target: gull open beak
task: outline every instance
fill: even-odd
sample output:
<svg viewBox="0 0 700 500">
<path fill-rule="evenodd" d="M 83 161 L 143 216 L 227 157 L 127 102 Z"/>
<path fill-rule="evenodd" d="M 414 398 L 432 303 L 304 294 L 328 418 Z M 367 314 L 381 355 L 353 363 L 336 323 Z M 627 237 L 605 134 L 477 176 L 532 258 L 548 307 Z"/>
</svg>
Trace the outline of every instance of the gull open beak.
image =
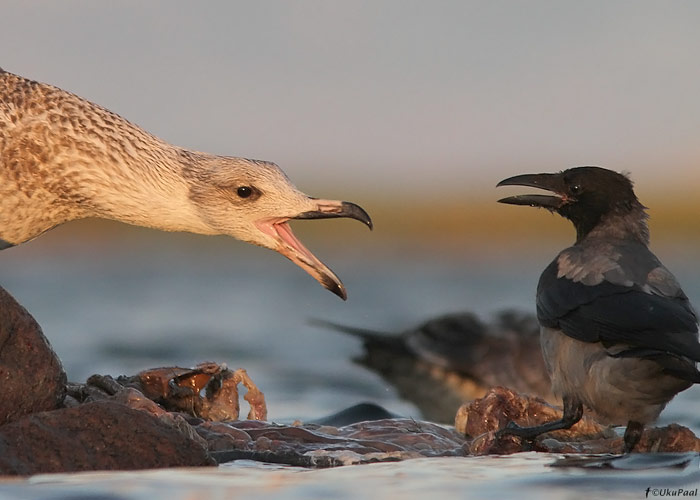
<svg viewBox="0 0 700 500">
<path fill-rule="evenodd" d="M 557 210 L 569 201 L 564 194 L 564 185 L 560 174 L 543 173 L 541 174 L 527 174 L 519 175 L 502 180 L 497 185 L 497 187 L 506 186 L 519 186 L 534 187 L 552 192 L 555 195 L 541 195 L 535 194 L 523 195 L 519 195 L 503 198 L 498 200 L 499 203 L 545 208 L 551 211 Z"/>
<path fill-rule="evenodd" d="M 324 287 L 344 300 L 348 299 L 345 287 L 337 276 L 297 239 L 288 223 L 289 219 L 314 219 L 337 218 L 343 217 L 355 219 L 363 223 L 372 229 L 373 225 L 371 219 L 365 210 L 353 203 L 342 201 L 312 199 L 316 209 L 303 212 L 293 217 L 268 218 L 260 220 L 256 224 L 260 230 L 274 238 L 277 243 L 275 250 L 286 257 L 304 270 L 315 279 Z"/>
</svg>

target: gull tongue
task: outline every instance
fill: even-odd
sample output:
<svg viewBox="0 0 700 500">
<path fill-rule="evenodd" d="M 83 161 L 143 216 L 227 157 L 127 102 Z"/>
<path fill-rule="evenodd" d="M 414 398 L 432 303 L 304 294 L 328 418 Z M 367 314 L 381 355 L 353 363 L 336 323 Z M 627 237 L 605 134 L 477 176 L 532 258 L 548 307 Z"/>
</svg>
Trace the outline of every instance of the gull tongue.
<svg viewBox="0 0 700 500">
<path fill-rule="evenodd" d="M 345 288 L 340 280 L 330 269 L 311 253 L 293 233 L 290 226 L 285 221 L 274 223 L 271 225 L 280 241 L 280 245 L 276 250 L 303 269 L 324 287 L 344 300 L 348 299 Z"/>
<path fill-rule="evenodd" d="M 308 248 L 306 248 L 303 244 L 293 233 L 290 226 L 285 222 L 273 224 L 274 229 L 280 238 L 289 246 L 295 250 L 302 256 L 304 257 L 308 264 L 322 264 L 311 252 Z"/>
</svg>

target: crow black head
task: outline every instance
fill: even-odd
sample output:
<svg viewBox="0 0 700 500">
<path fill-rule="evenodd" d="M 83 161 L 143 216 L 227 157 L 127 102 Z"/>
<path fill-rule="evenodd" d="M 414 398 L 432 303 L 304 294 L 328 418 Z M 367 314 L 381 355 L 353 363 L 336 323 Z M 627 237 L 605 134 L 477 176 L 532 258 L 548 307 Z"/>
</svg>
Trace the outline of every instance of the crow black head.
<svg viewBox="0 0 700 500">
<path fill-rule="evenodd" d="M 612 214 L 627 215 L 636 210 L 643 211 L 643 207 L 639 202 L 634 192 L 632 183 L 628 177 L 619 173 L 599 167 L 587 166 L 568 169 L 558 173 L 527 174 L 511 177 L 499 182 L 496 186 L 514 185 L 540 188 L 551 192 L 555 195 L 519 195 L 497 200 L 501 203 L 539 207 L 555 212 L 572 221 L 580 238 L 589 233 L 605 217 Z"/>
</svg>

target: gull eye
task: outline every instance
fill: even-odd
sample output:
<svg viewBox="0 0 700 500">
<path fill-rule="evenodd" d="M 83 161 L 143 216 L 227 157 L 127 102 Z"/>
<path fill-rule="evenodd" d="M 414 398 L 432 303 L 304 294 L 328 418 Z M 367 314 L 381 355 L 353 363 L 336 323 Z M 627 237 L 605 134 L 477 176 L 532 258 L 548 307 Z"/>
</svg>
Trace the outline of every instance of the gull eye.
<svg viewBox="0 0 700 500">
<path fill-rule="evenodd" d="M 571 194 L 576 195 L 581 193 L 582 191 L 582 187 L 578 184 L 573 184 L 569 189 Z"/>
<path fill-rule="evenodd" d="M 248 186 L 242 186 L 237 188 L 237 195 L 241 198 L 247 198 L 251 196 L 253 192 L 252 188 Z"/>
</svg>

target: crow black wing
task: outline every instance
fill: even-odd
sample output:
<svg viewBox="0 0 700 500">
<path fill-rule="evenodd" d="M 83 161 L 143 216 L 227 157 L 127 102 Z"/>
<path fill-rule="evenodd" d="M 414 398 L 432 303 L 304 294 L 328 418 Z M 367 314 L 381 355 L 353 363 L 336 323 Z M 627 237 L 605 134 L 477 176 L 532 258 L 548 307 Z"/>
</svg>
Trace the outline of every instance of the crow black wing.
<svg viewBox="0 0 700 500">
<path fill-rule="evenodd" d="M 648 292 L 643 284 L 621 285 L 602 279 L 599 284 L 589 285 L 563 277 L 558 277 L 558 263 L 556 259 L 545 270 L 540 279 L 537 296 L 537 312 L 540 323 L 544 326 L 561 329 L 567 336 L 586 342 L 601 342 L 605 345 L 625 344 L 634 347 L 657 350 L 691 358 L 700 362 L 697 318 L 687 298 L 682 292 L 674 296 L 667 296 Z"/>
</svg>

